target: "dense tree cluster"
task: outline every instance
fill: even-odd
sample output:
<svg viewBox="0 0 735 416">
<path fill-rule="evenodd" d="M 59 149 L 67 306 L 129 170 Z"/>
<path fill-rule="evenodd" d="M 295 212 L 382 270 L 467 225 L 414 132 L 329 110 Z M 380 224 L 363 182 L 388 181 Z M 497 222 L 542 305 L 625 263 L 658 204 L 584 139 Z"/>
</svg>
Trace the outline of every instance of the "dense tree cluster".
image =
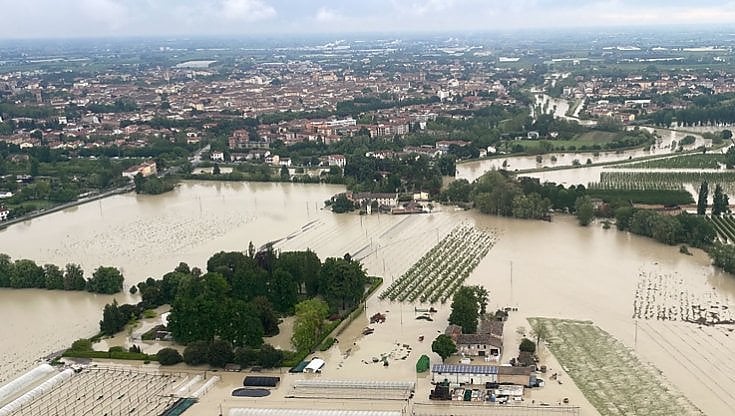
<svg viewBox="0 0 735 416">
<path fill-rule="evenodd" d="M 690 126 L 702 124 L 731 124 L 735 123 L 735 113 L 733 110 L 732 100 L 735 94 L 728 93 L 726 94 L 718 94 L 702 95 L 693 99 L 690 107 L 683 109 L 666 109 L 655 112 L 651 116 L 651 120 L 654 124 L 662 126 L 669 126 L 674 122 L 683 126 Z"/>
<path fill-rule="evenodd" d="M 716 236 L 716 232 L 712 224 L 703 217 L 683 213 L 676 216 L 665 215 L 652 210 L 639 210 L 629 207 L 622 207 L 615 210 L 616 225 L 619 230 L 626 230 L 639 235 L 653 238 L 660 242 L 671 245 L 680 244 L 686 244 L 696 247 L 705 248 L 713 244 Z"/>
<path fill-rule="evenodd" d="M 68 263 L 64 269 L 52 264 L 41 266 L 37 265 L 33 260 L 21 259 L 14 261 L 8 256 L 0 253 L 0 287 L 9 288 L 37 288 L 53 290 L 66 290 L 87 291 L 95 293 L 113 294 L 119 292 L 122 288 L 123 277 L 118 269 L 109 267 L 101 267 L 97 269 L 89 280 L 85 279 L 83 271 L 79 265 Z"/>
<path fill-rule="evenodd" d="M 135 191 L 139 194 L 158 195 L 173 190 L 176 184 L 172 181 L 160 178 L 154 175 L 153 176 L 145 177 L 139 173 L 134 178 Z"/>
<path fill-rule="evenodd" d="M 262 350 L 263 337 L 278 334 L 279 316 L 302 312 L 310 302 L 323 302 L 324 308 L 318 315 L 322 323 L 329 311 L 337 313 L 350 308 L 362 300 L 367 280 L 365 273 L 360 264 L 347 258 L 327 258 L 324 263 L 311 251 L 277 253 L 270 249 L 256 252 L 251 243 L 248 253 L 232 252 L 219 252 L 208 260 L 206 273 L 182 263 L 158 280 L 150 278 L 136 286 L 143 300 L 137 305 L 107 305 L 100 326 L 104 333 L 116 333 L 131 319 L 140 317 L 143 310 L 170 303 L 172 307 L 168 328 L 176 341 L 186 344 L 201 341 L 209 345 L 216 340 L 225 342 L 232 346 Z M 299 303 L 303 298 L 320 297 L 323 301 L 311 300 Z M 190 362 L 184 353 L 184 360 Z"/>
<path fill-rule="evenodd" d="M 469 198 L 482 213 L 529 219 L 542 219 L 548 217 L 550 209 L 574 212 L 576 202 L 578 197 L 585 195 L 586 189 L 582 186 L 572 186 L 568 188 L 552 183 L 540 184 L 539 179 L 525 178 L 517 179 L 505 171 L 492 171 L 482 176 L 472 184 Z M 456 186 L 462 193 L 457 192 L 459 198 L 465 198 L 466 185 L 462 184 Z M 454 192 L 457 188 L 451 188 Z"/>
</svg>

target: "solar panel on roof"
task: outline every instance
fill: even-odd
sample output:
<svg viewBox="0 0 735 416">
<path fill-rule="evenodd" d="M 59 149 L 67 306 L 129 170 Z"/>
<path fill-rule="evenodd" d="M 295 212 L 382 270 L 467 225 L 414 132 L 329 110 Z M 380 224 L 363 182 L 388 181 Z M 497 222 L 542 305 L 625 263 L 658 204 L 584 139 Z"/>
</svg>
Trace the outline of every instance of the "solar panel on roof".
<svg viewBox="0 0 735 416">
<path fill-rule="evenodd" d="M 473 365 L 457 364 L 436 364 L 432 367 L 432 371 L 437 373 L 464 374 L 498 374 L 498 367 L 496 366 Z"/>
</svg>

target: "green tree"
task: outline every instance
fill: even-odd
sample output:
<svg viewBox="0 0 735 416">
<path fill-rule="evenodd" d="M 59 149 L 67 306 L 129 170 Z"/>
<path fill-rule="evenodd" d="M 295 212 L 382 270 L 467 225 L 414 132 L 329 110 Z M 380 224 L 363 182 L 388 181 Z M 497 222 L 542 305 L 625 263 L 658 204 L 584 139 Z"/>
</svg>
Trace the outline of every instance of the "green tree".
<svg viewBox="0 0 735 416">
<path fill-rule="evenodd" d="M 298 285 L 292 274 L 285 270 L 278 268 L 272 275 L 269 283 L 269 297 L 275 309 L 280 312 L 289 315 L 297 301 L 298 295 Z"/>
<path fill-rule="evenodd" d="M 143 188 L 145 181 L 145 179 L 141 173 L 140 172 L 135 175 L 133 179 L 136 193 L 140 193 L 139 194 L 143 192 Z"/>
<path fill-rule="evenodd" d="M 726 152 L 725 157 L 725 163 L 728 169 L 731 169 L 735 167 L 735 146 L 730 146 Z"/>
<path fill-rule="evenodd" d="M 229 342 L 222 340 L 213 340 L 208 347 L 206 357 L 210 366 L 219 368 L 223 368 L 228 363 L 232 362 L 234 356 L 232 346 Z"/>
<path fill-rule="evenodd" d="M 320 339 L 324 325 L 324 321 L 328 315 L 329 308 L 326 302 L 316 299 L 310 299 L 298 303 L 295 308 L 295 319 L 293 333 L 291 340 L 297 351 L 310 351 L 317 343 Z"/>
<path fill-rule="evenodd" d="M 536 350 L 536 344 L 532 341 L 526 338 L 523 338 L 519 346 L 519 351 L 533 354 Z"/>
<path fill-rule="evenodd" d="M 457 352 L 457 348 L 452 338 L 444 334 L 440 334 L 432 343 L 432 351 L 439 355 L 442 359 L 443 362 L 448 357 Z"/>
<path fill-rule="evenodd" d="M 261 365 L 265 368 L 274 368 L 280 365 L 284 358 L 284 352 L 276 349 L 270 345 L 266 344 L 261 347 L 259 354 L 259 361 Z"/>
<path fill-rule="evenodd" d="M 124 278 L 119 269 L 112 267 L 106 267 L 102 266 L 95 270 L 91 279 L 87 283 L 87 291 L 95 293 L 108 294 L 114 294 L 120 292 L 123 286 Z"/>
<path fill-rule="evenodd" d="M 279 255 L 277 262 L 277 267 L 290 273 L 295 279 L 299 287 L 299 292 L 304 293 L 309 296 L 316 296 L 319 292 L 319 284 L 322 265 L 321 261 L 317 255 L 311 250 L 302 251 L 284 252 Z"/>
<path fill-rule="evenodd" d="M 319 285 L 320 291 L 331 308 L 344 310 L 357 304 L 362 298 L 364 294 L 365 286 L 367 279 L 366 274 L 360 263 L 349 260 L 337 258 L 327 258 L 324 263 L 320 275 L 321 280 Z"/>
<path fill-rule="evenodd" d="M 480 315 L 484 315 L 486 313 L 486 309 L 489 301 L 489 292 L 482 286 L 477 285 L 469 287 L 475 292 L 475 297 L 479 305 L 480 309 Z"/>
<path fill-rule="evenodd" d="M 720 184 L 717 184 L 714 193 L 713 200 L 712 215 L 718 216 L 729 213 L 729 197 L 724 193 L 722 188 Z"/>
<path fill-rule="evenodd" d="M 463 333 L 476 333 L 479 320 L 479 303 L 474 289 L 470 287 L 464 286 L 458 289 L 453 296 L 451 307 L 451 312 L 449 318 L 449 323 L 457 325 L 462 327 Z"/>
<path fill-rule="evenodd" d="M 129 317 L 124 316 L 115 299 L 112 304 L 108 304 L 104 307 L 103 318 L 99 323 L 101 332 L 106 335 L 111 336 L 122 330 L 128 322 Z"/>
<path fill-rule="evenodd" d="M 697 208 L 697 215 L 705 215 L 708 203 L 708 184 L 705 179 L 700 186 L 698 197 Z"/>
<path fill-rule="evenodd" d="M 280 175 L 281 181 L 290 181 L 290 174 L 289 170 L 287 166 L 283 165 L 280 170 Z"/>
<path fill-rule="evenodd" d="M 0 287 L 11 287 L 11 280 L 14 275 L 14 265 L 11 259 L 11 257 L 5 254 L 0 254 Z"/>
<path fill-rule="evenodd" d="M 186 364 L 194 366 L 203 364 L 207 362 L 207 356 L 209 347 L 209 343 L 206 341 L 194 341 L 185 347 L 183 355 L 183 359 Z"/>
<path fill-rule="evenodd" d="M 46 289 L 53 290 L 64 290 L 64 280 L 63 273 L 59 267 L 55 265 L 51 264 L 47 264 L 42 267 L 44 268 L 45 284 Z"/>
<path fill-rule="evenodd" d="M 43 268 L 39 266 L 31 260 L 25 259 L 15 261 L 13 269 L 14 273 L 11 277 L 10 283 L 12 288 L 45 288 L 45 277 Z"/>
<path fill-rule="evenodd" d="M 212 172 L 213 175 L 219 175 L 221 174 L 221 170 L 219 165 L 218 164 L 214 164 Z"/>
<path fill-rule="evenodd" d="M 614 213 L 616 221 L 616 227 L 622 231 L 630 229 L 630 223 L 635 212 L 632 207 L 620 207 L 615 210 Z"/>
<path fill-rule="evenodd" d="M 163 366 L 168 366 L 177 364 L 182 362 L 183 358 L 179 352 L 175 349 L 171 348 L 163 348 L 157 352 L 156 356 L 159 363 Z"/>
<path fill-rule="evenodd" d="M 472 190 L 472 185 L 465 179 L 459 179 L 450 183 L 447 188 L 443 193 L 443 198 L 452 203 L 465 202 L 469 202 L 470 198 L 470 194 Z"/>
<path fill-rule="evenodd" d="M 735 245 L 729 244 L 715 243 L 709 251 L 709 253 L 713 261 L 714 265 L 721 268 L 727 272 L 731 273 L 735 273 Z"/>
<path fill-rule="evenodd" d="M 261 323 L 265 336 L 273 336 L 279 334 L 279 319 L 275 312 L 271 303 L 265 296 L 260 296 L 255 298 L 250 302 Z"/>
<path fill-rule="evenodd" d="M 70 263 L 65 266 L 64 281 L 64 290 L 85 290 L 86 286 L 86 280 L 84 277 L 84 273 L 81 267 L 76 264 Z"/>
<path fill-rule="evenodd" d="M 222 300 L 224 304 L 222 317 L 218 319 L 216 332 L 221 339 L 238 346 L 246 345 L 252 347 L 259 347 L 263 341 L 264 329 L 258 315 L 258 311 L 252 305 L 241 300 L 231 299 Z"/>
<path fill-rule="evenodd" d="M 333 213 L 344 213 L 352 211 L 355 209 L 354 204 L 347 198 L 345 194 L 339 194 L 334 200 L 331 206 Z"/>
<path fill-rule="evenodd" d="M 588 196 L 583 196 L 577 198 L 575 202 L 575 214 L 577 218 L 580 225 L 585 226 L 589 225 L 594 217 L 594 206 L 590 197 Z"/>
</svg>

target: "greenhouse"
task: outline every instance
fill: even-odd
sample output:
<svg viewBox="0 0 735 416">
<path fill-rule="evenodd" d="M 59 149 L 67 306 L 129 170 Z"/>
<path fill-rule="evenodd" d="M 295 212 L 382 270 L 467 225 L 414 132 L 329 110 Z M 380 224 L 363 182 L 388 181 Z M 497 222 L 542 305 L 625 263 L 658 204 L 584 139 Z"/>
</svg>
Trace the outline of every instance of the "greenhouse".
<svg viewBox="0 0 735 416">
<path fill-rule="evenodd" d="M 55 371 L 53 367 L 47 364 L 42 364 L 6 384 L 0 387 L 0 405 L 5 401 L 9 399 L 13 396 L 21 392 L 28 387 L 42 379 Z"/>
<path fill-rule="evenodd" d="M 415 389 L 415 382 L 393 381 L 372 381 L 350 380 L 297 380 L 294 384 L 293 396 L 304 398 L 330 398 L 383 399 L 404 400 L 410 397 Z"/>
<path fill-rule="evenodd" d="M 381 411 L 357 411 L 335 410 L 317 410 L 295 409 L 279 409 L 247 408 L 234 408 L 229 411 L 229 416 L 401 416 L 401 412 Z"/>
</svg>

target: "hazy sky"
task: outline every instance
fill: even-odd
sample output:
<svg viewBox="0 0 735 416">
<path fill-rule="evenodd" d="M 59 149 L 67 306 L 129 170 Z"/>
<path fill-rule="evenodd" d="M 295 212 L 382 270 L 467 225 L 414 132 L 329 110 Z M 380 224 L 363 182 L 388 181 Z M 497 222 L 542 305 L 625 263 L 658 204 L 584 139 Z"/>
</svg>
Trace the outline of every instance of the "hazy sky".
<svg viewBox="0 0 735 416">
<path fill-rule="evenodd" d="M 156 35 L 288 34 L 299 33 L 435 31 L 513 29 L 548 27 L 554 28 L 692 23 L 718 24 L 735 22 L 735 0 L 442 0 L 0 0 L 0 12 L 4 16 L 0 25 L 0 38 Z"/>
</svg>

